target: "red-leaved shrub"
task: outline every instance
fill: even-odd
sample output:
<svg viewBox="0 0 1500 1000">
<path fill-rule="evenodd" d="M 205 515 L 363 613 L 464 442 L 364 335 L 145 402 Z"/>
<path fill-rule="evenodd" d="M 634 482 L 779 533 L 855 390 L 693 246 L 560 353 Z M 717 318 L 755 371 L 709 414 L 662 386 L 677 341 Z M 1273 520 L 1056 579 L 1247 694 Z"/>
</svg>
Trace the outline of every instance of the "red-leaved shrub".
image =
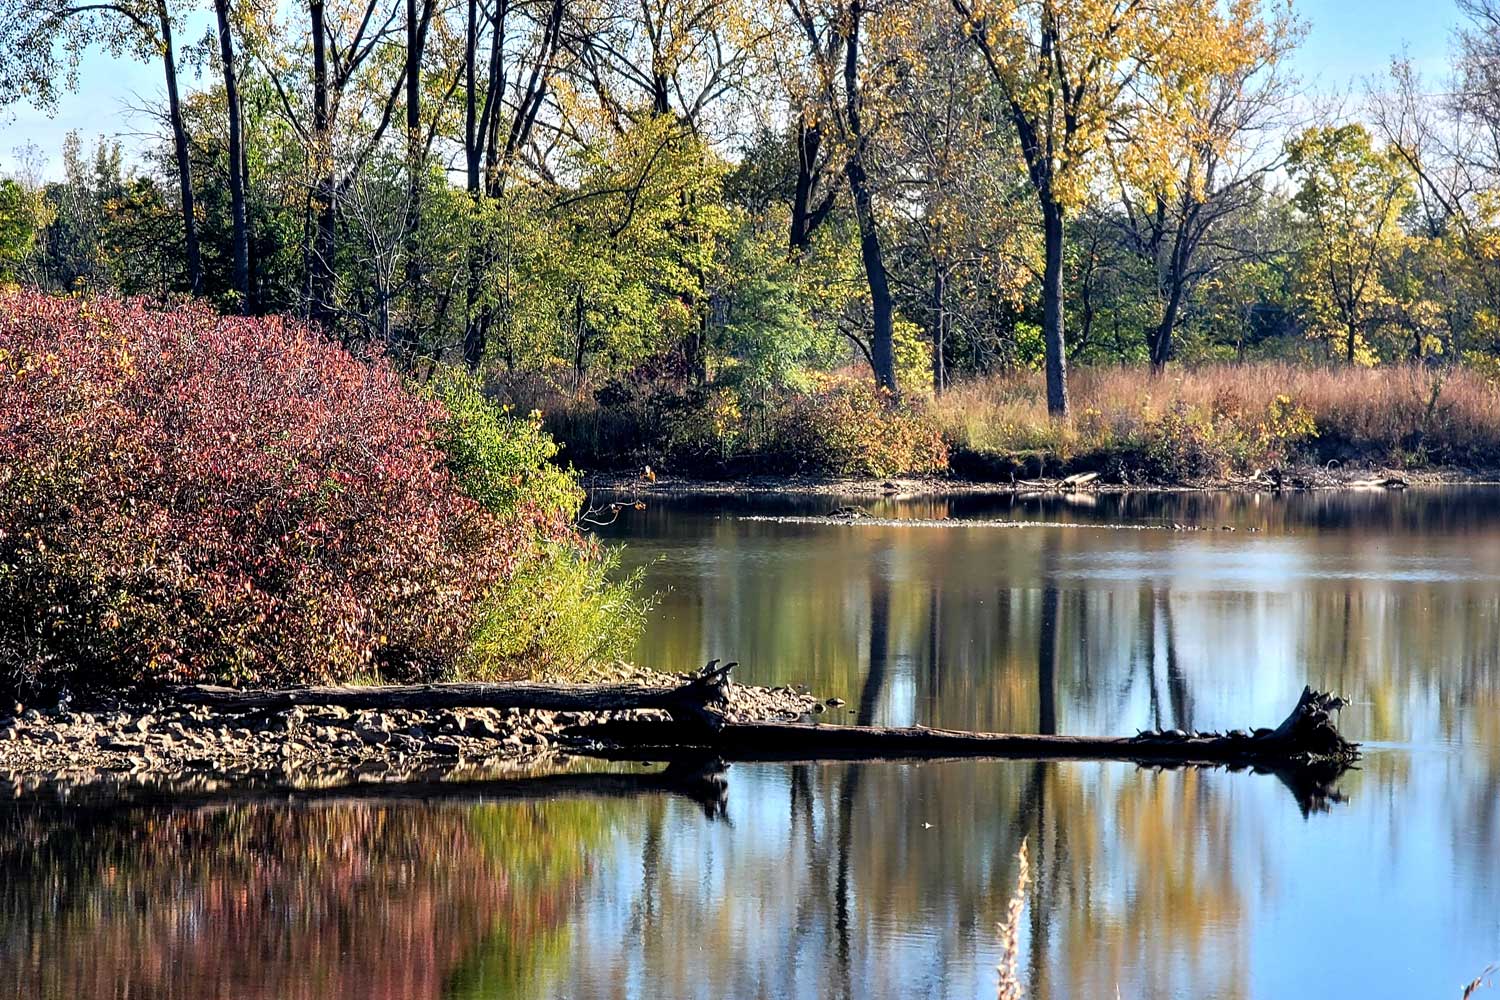
<svg viewBox="0 0 1500 1000">
<path fill-rule="evenodd" d="M 553 515 L 526 509 L 505 518 L 488 512 L 458 490 L 433 439 L 440 405 L 409 392 L 385 362 L 362 362 L 294 320 L 223 318 L 195 305 L 161 311 L 119 300 L 62 298 L 16 290 L 0 292 L 0 686 L 56 689 L 150 682 L 331 682 L 366 673 L 406 678 L 432 677 L 450 668 L 468 648 L 478 601 L 504 580 L 538 535 L 565 530 Z"/>
</svg>

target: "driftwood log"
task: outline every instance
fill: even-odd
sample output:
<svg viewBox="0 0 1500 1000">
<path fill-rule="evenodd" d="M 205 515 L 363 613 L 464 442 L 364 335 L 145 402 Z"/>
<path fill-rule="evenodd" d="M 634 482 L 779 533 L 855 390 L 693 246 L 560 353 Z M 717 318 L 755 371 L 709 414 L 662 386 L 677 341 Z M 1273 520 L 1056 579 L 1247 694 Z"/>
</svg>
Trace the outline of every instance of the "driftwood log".
<svg viewBox="0 0 1500 1000">
<path fill-rule="evenodd" d="M 301 706 L 422 710 L 465 708 L 527 709 L 592 713 L 652 709 L 666 711 L 671 721 L 620 720 L 574 727 L 563 733 L 575 750 L 606 756 L 666 756 L 672 748 L 707 750 L 731 760 L 835 758 L 858 759 L 955 757 L 1112 759 L 1149 763 L 1247 764 L 1320 760 L 1349 762 L 1358 758 L 1358 746 L 1340 735 L 1332 716 L 1345 703 L 1339 698 L 1306 688 L 1288 716 L 1275 728 L 1202 733 L 1173 730 L 1143 732 L 1127 737 L 973 733 L 921 727 L 892 728 L 792 722 L 734 722 L 722 715 L 731 663 L 721 667 L 716 660 L 682 684 L 673 688 L 635 684 L 589 685 L 549 685 L 532 683 L 446 684 L 356 687 L 308 687 L 269 691 L 244 691 L 215 687 L 181 687 L 172 692 L 179 701 L 227 712 L 272 712 Z"/>
<path fill-rule="evenodd" d="M 1197 733 L 1174 730 L 1141 732 L 1131 737 L 1096 737 L 1055 735 L 974 733 L 916 726 L 899 728 L 768 722 L 724 722 L 708 730 L 698 723 L 620 721 L 565 730 L 565 735 L 581 739 L 593 738 L 649 756 L 670 747 L 689 746 L 711 749 L 727 760 L 804 760 L 814 758 L 881 759 L 948 757 L 984 757 L 1018 759 L 1105 759 L 1155 763 L 1200 763 L 1233 764 L 1322 760 L 1351 762 L 1358 757 L 1358 746 L 1341 736 L 1332 718 L 1344 700 L 1306 688 L 1288 717 L 1274 729 Z"/>
</svg>

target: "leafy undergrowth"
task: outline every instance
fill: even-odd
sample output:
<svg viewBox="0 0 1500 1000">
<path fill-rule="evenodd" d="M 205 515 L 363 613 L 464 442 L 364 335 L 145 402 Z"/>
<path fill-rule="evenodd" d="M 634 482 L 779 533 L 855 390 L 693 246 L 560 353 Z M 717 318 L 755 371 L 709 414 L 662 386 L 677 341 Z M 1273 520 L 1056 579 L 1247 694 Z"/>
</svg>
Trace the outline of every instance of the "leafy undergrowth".
<svg viewBox="0 0 1500 1000">
<path fill-rule="evenodd" d="M 566 648 L 553 625 L 607 590 L 605 556 L 572 527 L 580 493 L 549 461 L 553 447 L 534 420 L 516 420 L 441 380 L 435 392 L 414 392 L 383 360 L 359 360 L 297 321 L 221 317 L 196 305 L 156 311 L 136 302 L 6 291 L 0 302 L 0 688 L 47 690 L 206 681 L 266 684 L 450 677 L 469 669 L 491 676 L 531 672 L 527 657 L 547 655 L 573 671 L 590 657 L 618 655 L 635 618 L 594 631 L 605 638 Z M 517 589 L 554 595 L 529 602 L 517 599 Z M 525 640 L 494 642 L 497 627 Z"/>
<path fill-rule="evenodd" d="M 573 393 L 543 383 L 507 382 L 498 391 L 521 407 L 540 410 L 553 437 L 566 444 L 565 457 L 587 468 L 606 469 L 651 464 L 683 474 L 715 477 L 751 474 L 813 474 L 863 476 L 942 474 L 948 467 L 948 450 L 937 425 L 922 399 L 902 399 L 875 387 L 865 371 L 810 375 L 802 387 L 775 389 L 732 384 L 703 386 L 685 385 L 680 379 L 655 377 L 648 373 Z"/>
</svg>

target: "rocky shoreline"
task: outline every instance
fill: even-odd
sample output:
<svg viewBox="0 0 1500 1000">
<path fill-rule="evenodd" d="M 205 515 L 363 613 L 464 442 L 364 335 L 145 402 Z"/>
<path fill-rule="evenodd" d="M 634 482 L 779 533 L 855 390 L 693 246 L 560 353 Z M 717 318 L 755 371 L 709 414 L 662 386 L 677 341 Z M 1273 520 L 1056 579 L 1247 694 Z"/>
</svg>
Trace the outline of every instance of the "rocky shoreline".
<svg viewBox="0 0 1500 1000">
<path fill-rule="evenodd" d="M 333 707 L 236 714 L 162 702 L 117 702 L 79 706 L 67 701 L 45 709 L 18 704 L 0 705 L 0 787 L 21 794 L 55 783 L 84 784 L 109 777 L 142 780 L 198 778 L 222 781 L 275 779 L 286 783 L 401 779 L 412 774 L 503 766 L 532 761 L 569 749 L 561 733 L 567 728 L 620 719 L 653 718 L 665 714 L 655 710 L 593 713 L 479 709 L 356 711 Z M 730 684 L 724 714 L 732 721 L 791 720 L 824 710 L 812 695 L 786 688 L 764 688 Z M 686 677 L 630 667 L 612 678 L 666 687 L 680 685 Z"/>
</svg>

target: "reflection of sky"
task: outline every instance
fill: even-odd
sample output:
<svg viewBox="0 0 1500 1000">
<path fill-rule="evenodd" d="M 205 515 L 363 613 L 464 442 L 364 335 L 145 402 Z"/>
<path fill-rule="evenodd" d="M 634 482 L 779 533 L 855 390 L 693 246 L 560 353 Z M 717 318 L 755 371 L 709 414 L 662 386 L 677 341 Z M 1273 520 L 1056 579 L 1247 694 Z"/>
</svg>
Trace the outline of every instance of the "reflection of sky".
<svg viewBox="0 0 1500 1000">
<path fill-rule="evenodd" d="M 809 684 L 855 703 L 873 687 L 878 722 L 984 728 L 1036 726 L 1042 593 L 1057 593 L 1056 712 L 1061 732 L 1127 733 L 1153 722 L 1208 729 L 1276 723 L 1306 681 L 1350 696 L 1344 726 L 1374 744 L 1362 767 L 1340 782 L 1350 800 L 1306 819 L 1277 779 L 1249 775 L 1150 773 L 1119 764 L 1055 767 L 1032 843 L 1044 845 L 1035 955 L 1050 995 L 1199 996 L 1438 996 L 1500 955 L 1500 511 L 1494 493 L 1243 502 L 1192 499 L 1199 523 L 1233 523 L 1238 532 L 1133 532 L 1090 529 L 915 529 L 698 520 L 661 509 L 636 527 L 627 558 L 669 557 L 648 571 L 672 588 L 640 656 L 656 664 L 724 655 L 745 661 L 746 679 Z M 944 765 L 941 781 L 865 767 L 853 808 L 851 995 L 986 996 L 993 987 L 993 923 L 1002 908 L 1009 857 L 996 846 L 1026 797 L 1015 791 L 1018 764 Z M 731 828 L 709 829 L 691 809 L 676 809 L 663 839 L 677 841 L 666 878 L 700 885 L 690 904 L 702 928 L 735 926 L 744 984 L 772 984 L 763 995 L 823 996 L 804 966 L 829 963 L 829 905 L 805 902 L 830 893 L 840 778 L 828 768 L 811 839 L 790 817 L 786 769 L 735 767 L 731 773 Z M 919 824 L 932 814 L 939 829 L 966 823 L 974 833 L 923 838 Z M 869 662 L 879 621 L 889 647 L 882 672 Z M 735 878 L 703 874 L 706 859 L 739 867 Z M 1132 500 L 1141 518 L 1183 519 L 1181 510 L 1156 511 Z M 919 883 L 882 894 L 870 886 L 904 878 Z M 1008 791 L 985 788 L 988 774 Z"/>
<path fill-rule="evenodd" d="M 1479 972 L 1500 940 L 1493 894 L 1500 882 L 1462 860 L 1484 845 L 1452 843 L 1451 816 L 1431 782 L 1390 780 L 1376 760 L 1349 802 L 1305 820 L 1279 782 L 1265 776 L 1200 773 L 1197 796 L 1183 794 L 1184 773 L 1152 773 L 1117 764 L 1052 765 L 1052 790 L 1080 812 L 1047 816 L 1029 832 L 1040 924 L 1027 923 L 1021 968 L 1053 998 L 1114 995 L 1164 997 L 1442 997 L 1453 980 Z M 840 798 L 854 774 L 846 764 L 815 768 L 816 811 L 809 827 L 789 807 L 788 766 L 736 765 L 730 773 L 730 823 L 713 823 L 687 803 L 668 806 L 659 834 L 625 828 L 578 905 L 573 968 L 553 988 L 564 997 L 974 997 L 992 995 L 998 950 L 993 929 L 1015 873 L 1008 863 L 1015 779 L 1028 765 L 995 763 L 865 766 L 848 812 Z M 1184 807 L 1157 815 L 1162 843 L 1143 838 L 1137 816 L 1176 796 Z M 848 871 L 848 934 L 840 935 L 840 871 Z M 660 836 L 659 860 L 642 864 L 649 839 Z M 839 852 L 843 816 L 850 826 L 847 857 Z M 957 784 L 972 796 L 944 794 L 937 784 Z"/>
</svg>

